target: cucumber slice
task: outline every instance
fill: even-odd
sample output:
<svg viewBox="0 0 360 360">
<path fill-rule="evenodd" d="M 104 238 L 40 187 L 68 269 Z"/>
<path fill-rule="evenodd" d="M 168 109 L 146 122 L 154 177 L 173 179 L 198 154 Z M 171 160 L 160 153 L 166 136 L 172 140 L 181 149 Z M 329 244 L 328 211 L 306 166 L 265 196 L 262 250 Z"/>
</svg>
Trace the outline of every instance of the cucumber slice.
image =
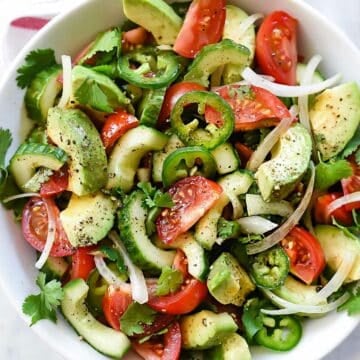
<svg viewBox="0 0 360 360">
<path fill-rule="evenodd" d="M 142 125 L 128 131 L 116 144 L 110 156 L 108 168 L 108 173 L 109 179 L 106 187 L 110 189 L 118 187 L 125 192 L 129 192 L 133 186 L 135 175 L 141 159 L 148 152 L 155 150 L 161 150 L 166 144 L 168 140 L 168 136 L 152 128 Z"/>
<path fill-rule="evenodd" d="M 224 175 L 232 172 L 238 169 L 240 165 L 240 160 L 235 149 L 230 143 L 226 142 L 227 143 L 222 144 L 211 151 L 214 158 L 217 166 L 217 170 L 219 174 Z"/>
<path fill-rule="evenodd" d="M 38 167 L 43 167 L 48 168 L 55 171 L 61 168 L 67 160 L 67 155 L 63 150 L 54 146 L 45 144 L 29 143 L 22 143 L 10 161 L 9 169 L 14 177 L 16 183 L 21 190 L 27 192 L 28 190 L 25 185 L 34 175 Z"/>
<path fill-rule="evenodd" d="M 29 117 L 37 122 L 42 123 L 46 122 L 48 110 L 54 106 L 56 99 L 62 88 L 62 84 L 56 80 L 61 71 L 61 66 L 55 65 L 38 73 L 28 88 L 25 95 L 25 106 Z"/>
<path fill-rule="evenodd" d="M 299 63 L 297 64 L 296 73 L 296 80 L 298 84 L 300 84 L 305 72 L 307 64 Z M 315 71 L 313 75 L 311 83 L 313 84 L 322 82 L 324 81 L 324 77 L 321 75 L 319 71 Z"/>
<path fill-rule="evenodd" d="M 129 197 L 126 203 L 119 213 L 119 218 L 118 225 L 120 232 L 120 236 L 133 262 L 142 269 L 150 272 L 155 275 L 160 274 L 163 267 L 172 265 L 175 254 L 175 251 L 167 251 L 157 248 L 151 241 L 147 235 L 145 224 L 148 213 L 146 209 L 143 206 L 143 202 L 145 198 L 145 194 L 140 191 L 134 191 Z"/>
<path fill-rule="evenodd" d="M 76 279 L 71 281 L 63 287 L 64 293 L 64 297 L 61 303 L 61 310 L 65 317 L 82 338 L 86 341 L 96 350 L 103 354 L 116 359 L 121 359 L 130 348 L 131 345 L 129 340 L 126 335 L 102 324 L 93 317 L 85 304 L 85 300 L 89 291 L 89 287 L 83 279 Z"/>
<path fill-rule="evenodd" d="M 165 94 L 167 88 L 161 88 L 159 89 L 151 90 L 147 90 L 145 93 L 139 106 L 139 115 L 140 124 L 147 125 L 145 126 L 155 127 L 157 123 L 158 117 L 160 113 Z"/>
<path fill-rule="evenodd" d="M 69 268 L 69 264 L 67 262 L 64 258 L 56 257 L 49 256 L 43 267 L 40 270 L 46 274 L 47 281 L 50 281 L 54 279 L 60 280 L 65 274 Z"/>
</svg>

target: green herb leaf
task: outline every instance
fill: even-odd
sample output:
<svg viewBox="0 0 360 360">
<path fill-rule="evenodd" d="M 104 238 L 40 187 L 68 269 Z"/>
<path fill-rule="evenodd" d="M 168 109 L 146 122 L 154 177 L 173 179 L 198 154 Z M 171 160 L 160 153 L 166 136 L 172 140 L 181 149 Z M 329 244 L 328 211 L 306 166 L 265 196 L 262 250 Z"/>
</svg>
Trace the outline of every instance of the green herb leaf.
<svg viewBox="0 0 360 360">
<path fill-rule="evenodd" d="M 106 95 L 98 84 L 93 80 L 88 78 L 82 83 L 75 93 L 75 97 L 80 104 L 87 105 L 91 107 L 96 110 L 104 112 L 112 112 L 113 110 L 110 104 Z"/>
<path fill-rule="evenodd" d="M 345 159 L 351 155 L 359 148 L 360 144 L 360 127 L 358 127 L 354 135 L 351 139 L 347 144 L 343 151 L 338 155 L 338 158 L 343 159 Z"/>
<path fill-rule="evenodd" d="M 175 205 L 169 193 L 163 193 L 159 190 L 156 191 L 154 198 L 154 202 L 156 207 L 165 208 L 170 208 Z"/>
<path fill-rule="evenodd" d="M 357 223 L 355 226 L 344 226 L 338 223 L 334 217 L 332 217 L 332 224 L 344 232 L 344 234 L 353 239 L 356 241 L 358 241 L 360 237 L 360 228 Z"/>
<path fill-rule="evenodd" d="M 144 201 L 144 206 L 150 209 L 154 207 L 165 208 L 169 208 L 173 206 L 174 204 L 172 200 L 170 195 L 168 193 L 164 193 L 154 187 L 148 182 L 141 182 L 137 184 L 137 187 L 143 191 L 146 196 L 145 200 Z"/>
<path fill-rule="evenodd" d="M 63 297 L 63 290 L 59 281 L 55 280 L 51 280 L 50 282 L 46 283 L 46 276 L 44 272 L 40 272 L 37 278 L 36 283 L 41 290 L 40 294 L 28 296 L 25 300 L 22 307 L 23 313 L 31 317 L 31 325 L 33 325 L 38 321 L 44 319 L 48 319 L 54 322 L 57 320 L 56 313 L 56 309 L 60 304 Z"/>
<path fill-rule="evenodd" d="M 355 160 L 358 165 L 360 165 L 360 149 L 356 151 L 355 156 Z"/>
<path fill-rule="evenodd" d="M 316 171 L 315 188 L 321 190 L 325 190 L 335 184 L 342 179 L 351 176 L 353 172 L 351 165 L 345 160 L 339 160 L 335 161 L 331 161 L 327 163 L 322 162 L 317 165 L 315 169 Z"/>
<path fill-rule="evenodd" d="M 3 194 L 6 184 L 8 176 L 8 172 L 6 167 L 5 166 L 5 162 L 6 154 L 12 142 L 12 136 L 9 130 L 7 129 L 0 128 L 0 198 L 3 198 L 2 194 Z"/>
<path fill-rule="evenodd" d="M 234 238 L 238 237 L 241 233 L 241 227 L 238 222 L 225 220 L 224 218 L 220 218 L 218 223 L 217 228 L 218 237 L 225 240 L 226 239 Z"/>
<path fill-rule="evenodd" d="M 347 311 L 349 315 L 355 315 L 360 314 L 360 297 L 359 295 L 357 296 L 353 296 L 348 299 L 345 303 L 338 308 L 338 311 Z"/>
<path fill-rule="evenodd" d="M 104 245 L 100 246 L 100 251 L 110 260 L 116 263 L 117 269 L 119 270 L 120 274 L 128 274 L 127 266 L 125 264 L 124 260 L 122 256 L 118 251 L 111 247 Z"/>
<path fill-rule="evenodd" d="M 54 50 L 50 49 L 39 49 L 32 51 L 26 56 L 25 60 L 25 64 L 20 67 L 17 71 L 18 75 L 16 79 L 18 86 L 23 89 L 30 85 L 30 84 L 39 72 L 56 64 L 55 55 Z"/>
<path fill-rule="evenodd" d="M 183 276 L 181 272 L 168 266 L 162 268 L 162 272 L 158 281 L 156 292 L 156 295 L 161 296 L 177 291 L 183 282 Z"/>
<path fill-rule="evenodd" d="M 148 306 L 133 302 L 127 309 L 120 319 L 120 323 L 121 329 L 126 335 L 131 336 L 143 333 L 143 325 L 151 325 L 154 321 L 156 316 L 156 312 Z"/>
</svg>

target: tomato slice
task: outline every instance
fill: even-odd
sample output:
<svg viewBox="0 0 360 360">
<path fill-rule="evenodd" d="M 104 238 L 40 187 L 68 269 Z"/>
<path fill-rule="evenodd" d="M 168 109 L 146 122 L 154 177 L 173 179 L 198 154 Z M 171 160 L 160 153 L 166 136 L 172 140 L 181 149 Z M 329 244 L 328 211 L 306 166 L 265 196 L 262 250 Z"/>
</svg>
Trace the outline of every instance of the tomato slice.
<svg viewBox="0 0 360 360">
<path fill-rule="evenodd" d="M 98 247 L 94 246 L 88 246 L 86 247 L 78 248 L 75 252 L 72 257 L 72 265 L 71 269 L 70 274 L 71 279 L 81 278 L 86 281 L 91 271 L 95 268 L 94 255 L 90 254 Z"/>
<path fill-rule="evenodd" d="M 186 14 L 184 22 L 175 42 L 174 47 L 174 51 L 183 56 L 189 58 L 194 58 L 201 49 L 206 45 L 218 42 L 221 39 L 225 22 L 226 14 L 226 0 L 193 0 Z"/>
<path fill-rule="evenodd" d="M 55 218 L 56 228 L 55 240 L 50 253 L 50 256 L 61 257 L 72 255 L 75 251 L 75 250 L 70 243 L 62 226 L 59 216 L 60 212 L 53 199 L 49 198 L 33 197 L 26 204 L 22 213 L 22 230 L 25 240 L 34 248 L 38 251 L 42 252 L 45 245 L 48 233 L 48 217 L 47 206 L 49 208 Z"/>
<path fill-rule="evenodd" d="M 277 82 L 289 85 L 296 85 L 297 49 L 297 29 L 298 21 L 283 11 L 275 11 L 267 16 L 259 27 L 256 38 L 256 59 L 263 73 L 274 77 Z"/>
<path fill-rule="evenodd" d="M 172 185 L 168 191 L 174 203 L 173 207 L 169 209 L 164 209 L 156 220 L 157 233 L 162 241 L 166 243 L 170 243 L 193 226 L 212 206 L 219 198 L 222 192 L 222 188 L 215 182 L 207 179 L 201 176 L 192 176 L 181 180 Z"/>
<path fill-rule="evenodd" d="M 68 180 L 69 176 L 67 167 L 63 167 L 58 171 L 54 172 L 52 176 L 49 179 L 49 180 L 42 184 L 40 188 L 40 195 L 43 197 L 49 197 L 57 195 L 61 193 L 66 190 L 67 190 L 68 184 Z"/>
<path fill-rule="evenodd" d="M 311 233 L 300 227 L 296 226 L 290 232 L 281 243 L 282 246 L 286 252 L 290 259 L 290 272 L 296 276 L 307 284 L 314 282 L 322 272 L 326 265 L 323 251 L 318 241 Z"/>
<path fill-rule="evenodd" d="M 117 140 L 129 130 L 138 126 L 139 122 L 137 118 L 129 113 L 125 110 L 120 108 L 115 113 L 110 115 L 105 122 L 101 132 L 101 138 L 105 147 L 107 150 L 111 149 Z"/>
<path fill-rule="evenodd" d="M 360 191 L 360 167 L 356 162 L 354 156 L 351 156 L 348 160 L 351 165 L 353 169 L 353 175 L 350 177 L 346 179 L 341 180 L 342 188 L 345 195 L 350 194 L 354 192 Z M 345 205 L 345 209 L 350 212 L 354 209 L 359 211 L 360 207 L 360 202 L 356 202 L 349 204 Z"/>
<path fill-rule="evenodd" d="M 244 144 L 240 143 L 241 142 L 236 142 L 235 145 L 235 147 L 240 158 L 242 167 L 244 167 L 245 168 L 247 163 L 251 157 L 253 153 L 253 150 Z"/>
<path fill-rule="evenodd" d="M 183 274 L 184 279 L 188 277 L 189 276 L 188 269 L 188 262 L 186 257 L 183 251 L 177 248 L 176 253 L 173 263 L 173 268 L 179 271 Z"/>
<path fill-rule="evenodd" d="M 173 85 L 168 88 L 165 94 L 164 100 L 162 106 L 158 119 L 158 124 L 159 128 L 165 128 L 169 124 L 169 120 L 171 112 L 174 106 L 180 97 L 186 93 L 192 91 L 203 91 L 207 89 L 200 84 L 189 82 L 181 82 Z"/>
<path fill-rule="evenodd" d="M 148 360 L 177 360 L 180 358 L 181 346 L 181 332 L 180 327 L 178 322 L 175 322 L 169 327 L 167 332 L 163 335 L 163 341 L 160 341 L 160 339 L 150 339 L 150 340 L 140 344 L 138 341 L 131 342 L 134 349 L 143 359 Z"/>
<path fill-rule="evenodd" d="M 163 313 L 175 315 L 184 314 L 188 313 L 192 311 L 207 297 L 208 291 L 206 284 L 203 283 L 196 279 L 187 279 L 181 289 L 177 292 L 169 295 L 161 296 L 155 296 L 150 294 L 148 305 L 155 310 Z"/>
<path fill-rule="evenodd" d="M 324 224 L 332 224 L 332 216 L 337 221 L 345 225 L 351 225 L 353 221 L 351 212 L 348 211 L 344 206 L 340 208 L 336 209 L 336 210 L 329 214 L 327 210 L 328 205 L 333 201 L 342 196 L 342 193 L 328 193 L 317 198 L 314 207 L 314 216 L 317 223 Z"/>
<path fill-rule="evenodd" d="M 291 116 L 287 108 L 280 99 L 268 91 L 264 89 L 255 86 L 247 87 L 236 85 L 227 85 L 217 89 L 216 93 L 222 97 L 229 104 L 233 111 L 235 116 L 235 131 L 247 131 L 277 125 L 281 119 Z M 219 114 L 213 109 L 207 106 L 205 116 L 208 122 L 216 123 Z"/>
</svg>

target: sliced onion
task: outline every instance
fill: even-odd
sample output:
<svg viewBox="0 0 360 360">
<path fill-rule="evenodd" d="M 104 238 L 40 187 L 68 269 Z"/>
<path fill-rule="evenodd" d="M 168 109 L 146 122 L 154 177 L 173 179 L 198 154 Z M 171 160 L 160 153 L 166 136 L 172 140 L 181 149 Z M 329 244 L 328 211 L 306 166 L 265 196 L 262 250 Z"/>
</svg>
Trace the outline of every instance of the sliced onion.
<svg viewBox="0 0 360 360">
<path fill-rule="evenodd" d="M 258 20 L 264 17 L 264 15 L 260 13 L 257 13 L 253 14 L 244 19 L 236 29 L 236 35 L 239 39 L 244 36 L 248 29 Z"/>
<path fill-rule="evenodd" d="M 359 202 L 360 200 L 360 191 L 359 191 L 349 194 L 345 195 L 331 202 L 327 207 L 327 213 L 330 214 L 332 213 L 339 208 L 343 207 L 342 206 L 350 204 L 355 202 Z"/>
<path fill-rule="evenodd" d="M 268 154 L 274 146 L 278 141 L 281 136 L 289 129 L 292 123 L 293 119 L 291 118 L 284 118 L 265 138 L 251 156 L 247 164 L 247 169 L 251 171 L 256 171 L 263 162 Z"/>
<path fill-rule="evenodd" d="M 258 215 L 264 215 L 268 214 L 277 215 L 288 218 L 294 211 L 293 206 L 289 202 L 284 200 L 275 202 L 265 202 L 261 195 L 253 194 L 246 194 L 245 200 L 246 204 L 247 212 L 249 216 Z"/>
<path fill-rule="evenodd" d="M 131 286 L 133 300 L 141 304 L 143 304 L 147 302 L 149 298 L 148 290 L 146 285 L 146 281 L 143 272 L 135 265 L 134 265 L 127 252 L 125 248 L 117 234 L 113 230 L 109 235 L 109 237 L 113 242 L 118 250 L 124 258 L 124 262 L 128 269 Z"/>
<path fill-rule="evenodd" d="M 298 117 L 299 113 L 299 107 L 295 104 L 294 104 L 290 107 L 289 112 L 290 114 L 293 119 L 296 119 Z"/>
<path fill-rule="evenodd" d="M 241 227 L 243 232 L 247 234 L 263 234 L 274 229 L 279 225 L 275 223 L 260 216 L 249 216 L 247 217 L 243 217 L 241 218 L 236 220 L 239 224 Z"/>
<path fill-rule="evenodd" d="M 3 200 L 3 203 L 5 203 L 13 201 L 21 198 L 32 197 L 40 197 L 40 194 L 38 193 L 21 193 L 23 194 L 19 194 L 8 197 Z"/>
<path fill-rule="evenodd" d="M 269 91 L 273 94 L 277 96 L 284 97 L 298 97 L 317 93 L 322 91 L 338 83 L 341 78 L 341 74 L 337 74 L 330 78 L 324 81 L 319 83 L 301 86 L 292 86 L 275 83 L 269 81 L 265 79 L 261 76 L 255 73 L 251 68 L 247 67 L 242 73 L 243 79 L 247 81 L 251 84 L 265 89 Z"/>
<path fill-rule="evenodd" d="M 261 312 L 268 315 L 278 315 L 301 314 L 307 315 L 316 314 L 324 314 L 332 311 L 336 309 L 343 304 L 350 298 L 350 294 L 348 293 L 343 294 L 342 296 L 335 301 L 328 304 L 320 305 L 301 305 L 292 303 L 285 300 L 277 296 L 269 290 L 263 290 L 272 302 L 283 308 L 284 309 L 273 310 L 265 309 L 261 309 Z"/>
<path fill-rule="evenodd" d="M 45 199 L 43 199 L 47 210 L 48 225 L 47 232 L 47 236 L 43 251 L 42 252 L 39 258 L 35 264 L 36 269 L 40 269 L 43 267 L 49 256 L 55 240 L 56 232 L 56 219 L 52 206 L 47 203 L 49 202 Z"/>
<path fill-rule="evenodd" d="M 270 248 L 280 242 L 291 230 L 299 221 L 306 210 L 310 202 L 314 186 L 315 178 L 315 169 L 311 161 L 311 177 L 309 181 L 308 185 L 302 200 L 297 208 L 289 218 L 276 230 L 271 234 L 262 240 L 256 243 L 247 245 L 247 253 L 252 255 L 266 250 Z"/>
<path fill-rule="evenodd" d="M 238 197 L 235 193 L 230 191 L 226 191 L 226 195 L 227 195 L 231 203 L 233 212 L 233 219 L 236 219 L 242 216 L 244 211 L 243 208 L 243 207 Z"/>
<path fill-rule="evenodd" d="M 60 100 L 58 104 L 58 107 L 63 108 L 65 108 L 70 99 L 72 95 L 72 66 L 71 57 L 67 55 L 62 55 L 61 59 L 62 59 L 63 82 L 63 86 L 62 95 Z"/>
</svg>

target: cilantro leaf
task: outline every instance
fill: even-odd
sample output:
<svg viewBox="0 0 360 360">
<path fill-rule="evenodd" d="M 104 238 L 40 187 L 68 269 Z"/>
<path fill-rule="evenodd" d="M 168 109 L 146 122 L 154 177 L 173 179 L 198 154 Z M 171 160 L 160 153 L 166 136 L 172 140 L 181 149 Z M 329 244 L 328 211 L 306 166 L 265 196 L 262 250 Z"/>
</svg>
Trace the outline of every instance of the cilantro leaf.
<svg viewBox="0 0 360 360">
<path fill-rule="evenodd" d="M 175 205 L 169 193 L 163 193 L 159 190 L 157 190 L 156 194 L 155 192 L 154 200 L 155 206 L 162 208 L 170 208 Z"/>
<path fill-rule="evenodd" d="M 351 155 L 359 148 L 360 144 L 360 127 L 358 127 L 354 135 L 347 144 L 344 149 L 338 156 L 338 158 L 343 159 L 344 159 L 350 156 Z"/>
<path fill-rule="evenodd" d="M 334 217 L 332 217 L 332 224 L 344 232 L 344 234 L 353 239 L 356 241 L 358 241 L 360 237 L 360 228 L 357 223 L 355 226 L 344 226 L 338 223 Z"/>
<path fill-rule="evenodd" d="M 316 174 L 315 187 L 320 190 L 325 190 L 335 184 L 342 179 L 351 176 L 353 172 L 350 164 L 345 160 L 338 160 L 336 161 L 331 161 L 327 163 L 322 162 L 317 165 L 315 169 L 316 170 Z"/>
<path fill-rule="evenodd" d="M 131 336 L 143 333 L 144 329 L 143 330 L 143 325 L 151 325 L 154 321 L 157 313 L 147 305 L 143 305 L 136 302 L 130 304 L 125 313 L 121 316 L 120 321 L 120 325 L 121 329 L 126 335 Z"/>
<path fill-rule="evenodd" d="M 360 149 L 356 151 L 355 156 L 355 160 L 358 165 L 360 165 Z"/>
<path fill-rule="evenodd" d="M 112 112 L 113 110 L 109 102 L 108 98 L 99 85 L 93 80 L 88 78 L 78 88 L 75 93 L 75 97 L 80 104 L 87 105 L 91 107 L 96 110 L 104 112 Z"/>
<path fill-rule="evenodd" d="M 17 71 L 18 75 L 16 79 L 18 86 L 23 89 L 30 85 L 32 81 L 39 72 L 56 64 L 55 55 L 54 50 L 50 49 L 39 49 L 32 51 L 26 56 L 25 60 L 25 64 L 20 67 Z"/>
<path fill-rule="evenodd" d="M 9 130 L 7 129 L 0 128 L 0 194 L 2 193 L 8 176 L 8 172 L 5 166 L 5 160 L 6 154 L 12 142 L 12 136 Z"/>
<path fill-rule="evenodd" d="M 56 309 L 60 304 L 63 297 L 63 290 L 59 281 L 55 280 L 51 280 L 50 282 L 46 283 L 46 276 L 44 272 L 40 272 L 37 278 L 36 283 L 41 290 L 39 294 L 35 295 L 31 295 L 27 297 L 24 301 L 22 308 L 23 313 L 31 317 L 31 326 L 40 320 L 44 319 L 48 319 L 54 322 L 57 320 L 56 313 Z"/>
<path fill-rule="evenodd" d="M 224 239 L 235 238 L 239 236 L 241 232 L 241 227 L 238 222 L 234 221 L 229 221 L 223 218 L 220 218 L 218 223 L 217 226 L 217 233 L 219 238 Z"/>
<path fill-rule="evenodd" d="M 106 255 L 108 259 L 116 263 L 117 269 L 119 270 L 120 274 L 128 274 L 127 267 L 125 263 L 123 258 L 119 252 L 113 248 L 105 245 L 100 246 L 100 251 Z"/>
<path fill-rule="evenodd" d="M 164 267 L 162 270 L 160 277 L 158 281 L 156 292 L 156 295 L 161 296 L 177 291 L 183 282 L 183 276 L 181 272 L 168 266 Z"/>
<path fill-rule="evenodd" d="M 144 206 L 150 209 L 155 207 L 164 208 L 171 208 L 174 204 L 171 197 L 169 193 L 164 193 L 154 187 L 148 182 L 141 182 L 137 184 L 137 187 L 143 191 L 146 196 L 144 200 Z"/>
<path fill-rule="evenodd" d="M 338 308 L 338 311 L 347 311 L 348 313 L 348 315 L 353 315 L 360 314 L 360 297 L 359 295 L 357 296 L 353 296 L 348 299 L 350 300 L 348 300 Z"/>
</svg>

